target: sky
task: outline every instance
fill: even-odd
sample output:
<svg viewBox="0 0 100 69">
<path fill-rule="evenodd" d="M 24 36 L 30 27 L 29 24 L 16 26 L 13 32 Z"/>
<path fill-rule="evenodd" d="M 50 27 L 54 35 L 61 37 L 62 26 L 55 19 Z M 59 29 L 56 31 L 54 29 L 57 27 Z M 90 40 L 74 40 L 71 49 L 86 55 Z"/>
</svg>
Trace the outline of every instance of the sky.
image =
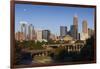
<svg viewBox="0 0 100 69">
<path fill-rule="evenodd" d="M 44 30 L 42 29 L 50 30 L 51 32 L 51 33 L 59 35 L 60 33 L 60 26 L 67 26 L 68 28 L 68 30 L 70 30 L 70 26 L 73 25 L 73 17 L 76 16 L 78 17 L 78 32 L 82 32 L 82 22 L 83 20 L 87 20 L 88 24 L 88 27 L 92 29 L 94 29 L 94 10 L 95 12 L 94 8 L 89 8 L 75 7 L 55 6 L 38 5 L 24 4 L 15 4 L 15 32 L 19 31 L 20 27 L 20 22 L 26 22 L 27 24 L 31 24 L 33 25 L 35 29 Z"/>
</svg>

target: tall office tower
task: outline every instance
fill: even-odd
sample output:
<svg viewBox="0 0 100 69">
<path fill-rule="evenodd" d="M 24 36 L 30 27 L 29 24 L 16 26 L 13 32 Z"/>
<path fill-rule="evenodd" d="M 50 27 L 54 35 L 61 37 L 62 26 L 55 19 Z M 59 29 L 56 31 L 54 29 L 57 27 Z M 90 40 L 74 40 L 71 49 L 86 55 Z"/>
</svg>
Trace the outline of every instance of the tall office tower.
<svg viewBox="0 0 100 69">
<path fill-rule="evenodd" d="M 71 25 L 70 28 L 70 36 L 74 38 L 75 40 L 77 35 L 76 30 L 76 26 L 75 25 Z M 77 38 L 78 38 L 78 37 L 77 36 Z"/>
<path fill-rule="evenodd" d="M 88 28 L 87 21 L 85 20 L 83 20 L 82 25 L 82 32 L 84 33 L 88 33 Z"/>
<path fill-rule="evenodd" d="M 33 25 L 32 36 L 33 40 L 36 40 L 36 32 Z"/>
<path fill-rule="evenodd" d="M 36 40 L 38 41 L 42 41 L 42 31 L 40 30 L 36 30 Z"/>
<path fill-rule="evenodd" d="M 62 37 L 67 35 L 67 26 L 60 26 L 60 36 Z"/>
<path fill-rule="evenodd" d="M 21 26 L 21 31 L 23 34 L 25 38 L 24 40 L 27 40 L 27 27 L 26 22 L 20 22 Z"/>
<path fill-rule="evenodd" d="M 74 25 L 71 25 L 70 28 L 70 36 L 74 38 Z"/>
<path fill-rule="evenodd" d="M 74 39 L 78 39 L 78 17 L 75 15 L 73 19 L 73 23 L 74 27 L 73 25 L 74 31 L 73 30 L 74 33 Z"/>
<path fill-rule="evenodd" d="M 35 31 L 33 26 L 32 25 L 31 23 L 28 27 L 28 38 L 29 40 L 33 40 L 34 39 Z"/>
<path fill-rule="evenodd" d="M 42 39 L 49 40 L 50 38 L 50 31 L 48 30 L 42 30 Z"/>
<path fill-rule="evenodd" d="M 88 34 L 88 28 L 87 21 L 85 20 L 83 20 L 82 25 L 82 31 L 81 36 L 81 40 L 85 40 L 89 37 Z"/>
<path fill-rule="evenodd" d="M 78 30 L 78 17 L 75 15 L 73 19 L 73 25 L 75 25 Z"/>
</svg>

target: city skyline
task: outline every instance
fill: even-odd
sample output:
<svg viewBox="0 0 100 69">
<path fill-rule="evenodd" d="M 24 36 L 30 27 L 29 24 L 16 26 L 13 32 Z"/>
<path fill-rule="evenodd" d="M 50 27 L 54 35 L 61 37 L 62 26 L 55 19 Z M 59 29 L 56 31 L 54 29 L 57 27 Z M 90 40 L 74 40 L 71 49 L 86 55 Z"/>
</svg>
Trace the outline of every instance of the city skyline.
<svg viewBox="0 0 100 69">
<path fill-rule="evenodd" d="M 52 6 L 48 6 L 36 5 L 32 5 L 20 4 L 16 4 L 15 9 L 15 32 L 17 32 L 21 21 L 24 21 L 28 23 L 28 24 L 32 24 L 33 25 L 35 29 L 40 29 L 42 30 L 47 29 L 51 31 L 53 33 L 59 35 L 60 33 L 60 26 L 66 26 L 68 27 L 68 31 L 70 30 L 70 26 L 73 25 L 73 20 L 74 16 L 77 16 L 78 18 L 78 32 L 82 32 L 82 22 L 84 19 L 87 20 L 88 26 L 89 28 L 94 29 L 94 8 L 84 8 L 68 7 Z M 73 11 L 74 10 L 76 11 Z M 89 16 L 90 15 L 92 16 Z"/>
</svg>

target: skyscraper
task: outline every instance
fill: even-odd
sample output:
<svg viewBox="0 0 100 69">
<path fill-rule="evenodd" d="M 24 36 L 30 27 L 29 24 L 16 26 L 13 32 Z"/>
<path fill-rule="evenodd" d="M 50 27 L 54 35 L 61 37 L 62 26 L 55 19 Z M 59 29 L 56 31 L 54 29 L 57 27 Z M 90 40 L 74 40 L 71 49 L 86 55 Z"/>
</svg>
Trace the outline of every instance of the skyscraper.
<svg viewBox="0 0 100 69">
<path fill-rule="evenodd" d="M 70 28 L 70 33 L 71 37 L 75 38 L 73 39 L 78 39 L 77 34 L 78 36 L 77 32 L 76 27 L 75 25 L 71 25 Z"/>
<path fill-rule="evenodd" d="M 28 36 L 29 40 L 33 40 L 33 36 L 35 35 L 35 31 L 33 26 L 32 25 L 31 23 L 28 27 Z"/>
<path fill-rule="evenodd" d="M 42 39 L 44 39 L 49 40 L 50 38 L 50 31 L 48 30 L 42 30 Z"/>
<path fill-rule="evenodd" d="M 74 36 L 73 35 L 74 39 L 78 39 L 78 17 L 75 15 L 73 19 L 73 34 Z"/>
<path fill-rule="evenodd" d="M 26 22 L 20 22 L 21 26 L 21 31 L 23 34 L 25 38 L 26 41 L 27 37 L 27 27 Z"/>
<path fill-rule="evenodd" d="M 88 34 L 88 28 L 87 21 L 85 20 L 83 20 L 82 25 L 82 31 L 81 36 L 81 40 L 85 40 L 89 37 Z"/>
<path fill-rule="evenodd" d="M 88 28 L 87 21 L 85 20 L 83 20 L 82 25 L 82 32 L 84 33 L 88 33 Z"/>
<path fill-rule="evenodd" d="M 41 30 L 37 30 L 36 33 L 36 37 L 37 41 L 42 41 L 42 31 Z"/>
<path fill-rule="evenodd" d="M 78 17 L 75 15 L 73 19 L 73 25 L 75 25 L 78 31 Z"/>
<path fill-rule="evenodd" d="M 60 26 L 60 36 L 62 37 L 67 35 L 67 26 Z"/>
</svg>

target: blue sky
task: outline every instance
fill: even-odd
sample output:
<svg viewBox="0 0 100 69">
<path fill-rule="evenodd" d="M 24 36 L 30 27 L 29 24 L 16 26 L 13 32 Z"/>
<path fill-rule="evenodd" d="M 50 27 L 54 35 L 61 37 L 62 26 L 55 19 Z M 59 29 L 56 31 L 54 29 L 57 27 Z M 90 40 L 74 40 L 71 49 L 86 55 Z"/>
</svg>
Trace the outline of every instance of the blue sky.
<svg viewBox="0 0 100 69">
<path fill-rule="evenodd" d="M 84 19 L 87 20 L 88 24 L 88 27 L 94 29 L 94 8 L 86 8 L 72 7 L 56 6 L 48 6 L 38 5 L 22 4 L 16 4 L 15 7 L 15 31 L 17 32 L 19 28 L 21 20 L 22 21 L 24 21 L 28 23 L 29 24 L 33 24 L 34 28 L 37 29 L 47 29 L 51 31 L 52 33 L 57 34 L 59 35 L 60 31 L 60 26 L 67 26 L 69 31 L 70 28 L 70 24 L 71 26 L 73 23 L 73 18 L 76 14 L 78 18 L 78 31 L 81 32 L 82 28 L 82 22 Z"/>
</svg>

